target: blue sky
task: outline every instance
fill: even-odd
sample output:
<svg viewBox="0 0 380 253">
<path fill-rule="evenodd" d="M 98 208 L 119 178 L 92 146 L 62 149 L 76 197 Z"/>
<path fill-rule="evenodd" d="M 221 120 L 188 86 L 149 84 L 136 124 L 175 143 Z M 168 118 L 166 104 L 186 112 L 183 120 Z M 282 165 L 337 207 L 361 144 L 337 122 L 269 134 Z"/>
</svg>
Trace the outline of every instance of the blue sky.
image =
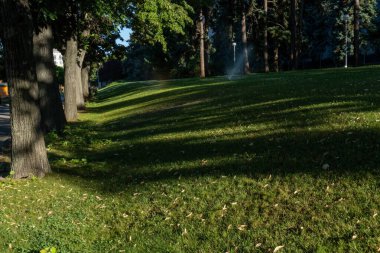
<svg viewBox="0 0 380 253">
<path fill-rule="evenodd" d="M 127 28 L 126 29 L 125 27 L 121 29 L 120 33 L 121 37 L 125 40 L 123 41 L 119 40 L 115 41 L 119 44 L 121 44 L 126 46 L 130 43 L 127 42 L 128 39 L 129 41 L 130 35 L 132 31 L 131 29 Z"/>
</svg>

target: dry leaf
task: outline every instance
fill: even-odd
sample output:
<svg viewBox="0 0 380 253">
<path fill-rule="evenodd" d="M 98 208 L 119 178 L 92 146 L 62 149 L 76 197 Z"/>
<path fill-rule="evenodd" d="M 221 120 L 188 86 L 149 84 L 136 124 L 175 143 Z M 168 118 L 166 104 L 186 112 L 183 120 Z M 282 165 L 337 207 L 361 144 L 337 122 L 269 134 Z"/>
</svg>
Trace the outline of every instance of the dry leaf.
<svg viewBox="0 0 380 253">
<path fill-rule="evenodd" d="M 282 245 L 281 246 L 277 246 L 274 250 L 273 253 L 277 252 L 286 246 Z"/>
</svg>

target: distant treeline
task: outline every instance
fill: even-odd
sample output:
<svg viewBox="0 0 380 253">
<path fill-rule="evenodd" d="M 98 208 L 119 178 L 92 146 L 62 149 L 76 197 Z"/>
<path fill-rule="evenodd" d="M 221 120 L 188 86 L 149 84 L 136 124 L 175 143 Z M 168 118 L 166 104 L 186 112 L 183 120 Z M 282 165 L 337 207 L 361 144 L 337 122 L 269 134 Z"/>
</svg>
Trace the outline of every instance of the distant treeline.
<svg viewBox="0 0 380 253">
<path fill-rule="evenodd" d="M 300 0 L 275 0 L 271 1 L 263 0 L 215 0 L 213 1 L 186 1 L 192 11 L 177 14 L 187 15 L 192 21 L 187 23 L 182 33 L 173 33 L 169 28 L 161 30 L 165 40 L 165 47 L 160 42 L 150 43 L 148 35 L 150 23 L 139 22 L 139 13 L 146 13 L 145 6 L 136 9 L 136 17 L 129 25 L 133 32 L 124 59 L 119 63 L 117 76 L 133 80 L 140 79 L 154 79 L 220 75 L 226 74 L 234 65 L 234 53 L 233 42 L 236 42 L 236 64 L 239 72 L 263 72 L 310 68 L 333 67 L 343 66 L 346 52 L 346 33 L 347 40 L 348 64 L 354 66 L 379 62 L 380 37 L 379 0 L 322 0 L 318 1 Z"/>
</svg>

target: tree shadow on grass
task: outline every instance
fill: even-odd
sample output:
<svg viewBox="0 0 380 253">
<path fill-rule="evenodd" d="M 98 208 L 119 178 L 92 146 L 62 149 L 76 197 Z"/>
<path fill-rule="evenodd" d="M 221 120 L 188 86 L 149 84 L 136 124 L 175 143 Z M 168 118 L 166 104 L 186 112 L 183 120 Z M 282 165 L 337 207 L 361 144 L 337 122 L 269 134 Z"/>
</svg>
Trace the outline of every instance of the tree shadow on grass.
<svg viewBox="0 0 380 253">
<path fill-rule="evenodd" d="M 87 153 L 88 166 L 79 164 L 78 167 L 64 166 L 59 169 L 59 173 L 76 176 L 97 182 L 100 191 L 109 192 L 115 192 L 122 191 L 129 183 L 145 181 L 157 181 L 191 177 L 230 175 L 244 174 L 253 177 L 264 175 L 285 175 L 297 173 L 306 173 L 317 177 L 321 177 L 334 175 L 338 176 L 366 172 L 379 174 L 380 150 L 380 135 L 377 129 L 370 129 L 366 130 L 354 130 L 342 132 L 319 131 L 305 132 L 295 132 L 283 134 L 275 134 L 248 138 L 238 137 L 210 142 L 204 142 L 201 138 L 197 141 L 160 141 L 119 148 L 121 145 L 114 145 L 99 152 Z M 84 155 L 80 152 L 73 155 Z M 327 163 L 329 167 L 324 167 Z"/>
<path fill-rule="evenodd" d="M 168 89 L 156 94 L 150 94 L 97 107 L 90 112 L 106 112 L 115 113 L 114 118 L 99 123 L 91 122 L 81 122 L 73 127 L 73 137 L 67 140 L 73 144 L 62 148 L 68 155 L 51 154 L 51 159 L 58 161 L 63 157 L 70 162 L 56 163 L 55 172 L 79 177 L 96 182 L 100 191 L 115 193 L 124 189 L 133 182 L 170 180 L 180 177 L 195 177 L 245 174 L 253 177 L 263 175 L 284 175 L 296 173 L 307 173 L 317 177 L 344 176 L 366 173 L 374 173 L 379 174 L 380 148 L 379 128 L 369 119 L 362 120 L 356 115 L 378 111 L 380 105 L 378 85 L 374 81 L 361 83 L 358 77 L 349 75 L 339 78 L 340 83 L 322 82 L 312 80 L 305 82 L 311 75 L 292 76 L 272 83 L 275 76 L 256 77 L 213 85 L 212 80 L 205 86 L 198 85 L 198 81 L 190 81 L 180 89 Z M 111 89 L 114 94 L 122 94 L 117 85 Z M 332 73 L 325 78 L 334 80 L 339 77 Z M 125 111 L 135 106 L 140 108 L 127 113 Z M 129 92 L 138 92 L 133 85 Z M 143 91 L 152 88 L 144 86 Z M 168 85 L 178 85 L 174 82 Z M 128 89 L 121 85 L 121 89 Z"/>
</svg>

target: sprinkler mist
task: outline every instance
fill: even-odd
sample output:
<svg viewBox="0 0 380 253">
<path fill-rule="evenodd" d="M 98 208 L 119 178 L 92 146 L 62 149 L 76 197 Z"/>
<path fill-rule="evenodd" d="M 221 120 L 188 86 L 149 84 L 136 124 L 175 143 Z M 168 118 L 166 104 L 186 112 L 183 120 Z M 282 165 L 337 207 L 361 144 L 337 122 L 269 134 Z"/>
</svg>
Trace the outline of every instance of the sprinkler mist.
<svg viewBox="0 0 380 253">
<path fill-rule="evenodd" d="M 236 49 L 237 43 L 235 42 L 232 43 L 233 49 L 233 66 L 226 70 L 227 76 L 226 74 L 227 79 L 231 81 L 232 80 L 241 79 L 242 77 L 242 69 L 243 65 L 244 57 L 243 53 L 237 54 L 236 53 Z"/>
</svg>

